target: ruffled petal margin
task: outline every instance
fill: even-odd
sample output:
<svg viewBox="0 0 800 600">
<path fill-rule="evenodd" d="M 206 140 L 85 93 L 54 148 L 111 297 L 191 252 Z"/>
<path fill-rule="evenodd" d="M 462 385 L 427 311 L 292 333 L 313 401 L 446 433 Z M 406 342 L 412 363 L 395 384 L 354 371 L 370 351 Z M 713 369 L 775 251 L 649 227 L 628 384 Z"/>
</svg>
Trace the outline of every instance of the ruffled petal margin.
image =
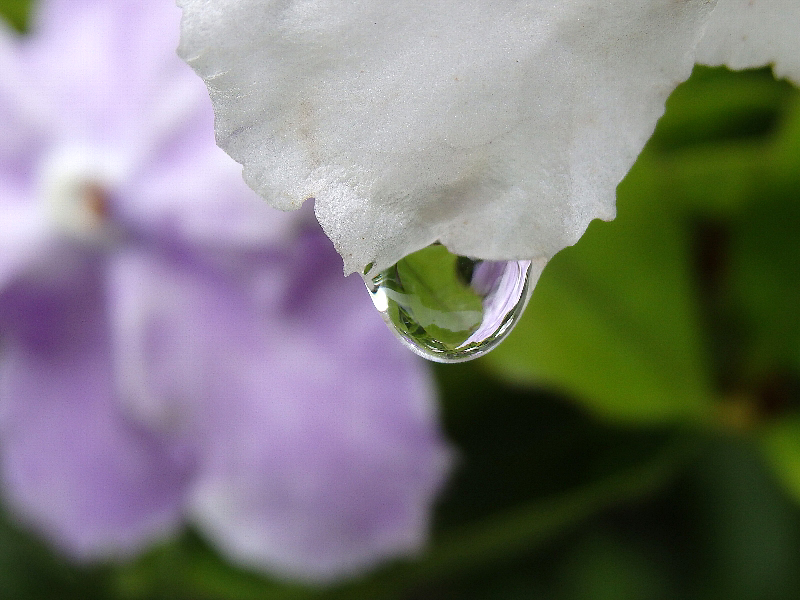
<svg viewBox="0 0 800 600">
<path fill-rule="evenodd" d="M 502 0 L 489 3 L 482 0 L 431 3 L 419 0 L 336 2 L 264 2 L 260 0 L 181 0 L 183 11 L 181 54 L 205 80 L 215 106 L 218 143 L 244 166 L 246 181 L 277 208 L 291 209 L 314 196 L 317 217 L 345 261 L 345 272 L 360 271 L 370 263 L 376 271 L 437 240 L 456 253 L 487 259 L 547 259 L 564 246 L 575 243 L 593 218 L 613 219 L 615 190 L 649 137 L 672 89 L 691 74 L 693 53 L 714 3 L 706 0 L 634 0 L 558 2 Z"/>
<path fill-rule="evenodd" d="M 733 69 L 744 69 L 772 65 L 776 76 L 787 78 L 800 85 L 800 3 L 796 0 L 719 0 L 710 18 L 707 29 L 697 51 L 697 62 L 714 66 L 725 65 Z"/>
</svg>

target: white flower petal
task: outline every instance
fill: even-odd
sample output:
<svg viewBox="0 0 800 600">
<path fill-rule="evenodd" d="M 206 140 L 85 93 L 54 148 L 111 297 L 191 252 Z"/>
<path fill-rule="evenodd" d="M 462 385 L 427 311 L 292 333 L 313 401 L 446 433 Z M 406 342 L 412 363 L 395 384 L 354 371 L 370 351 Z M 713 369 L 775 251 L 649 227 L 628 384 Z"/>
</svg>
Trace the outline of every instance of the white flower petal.
<svg viewBox="0 0 800 600">
<path fill-rule="evenodd" d="M 438 240 L 457 253 L 487 259 L 548 258 L 563 247 L 576 242 L 592 218 L 613 219 L 615 190 L 651 133 L 671 90 L 689 75 L 694 60 L 693 51 L 714 2 L 702 0 L 595 1 L 493 0 L 426 1 L 420 0 L 361 0 L 343 3 L 330 0 L 181 0 L 184 12 L 181 54 L 206 81 L 215 105 L 218 143 L 243 165 L 248 183 L 276 207 L 290 209 L 315 196 L 317 217 L 345 260 L 345 271 L 387 267 L 409 253 Z"/>
<path fill-rule="evenodd" d="M 800 85 L 800 2 L 796 0 L 720 0 L 708 21 L 708 28 L 698 48 L 697 58 L 698 62 L 715 66 L 724 64 L 734 69 L 752 68 L 773 64 L 776 76 L 789 78 Z"/>
</svg>

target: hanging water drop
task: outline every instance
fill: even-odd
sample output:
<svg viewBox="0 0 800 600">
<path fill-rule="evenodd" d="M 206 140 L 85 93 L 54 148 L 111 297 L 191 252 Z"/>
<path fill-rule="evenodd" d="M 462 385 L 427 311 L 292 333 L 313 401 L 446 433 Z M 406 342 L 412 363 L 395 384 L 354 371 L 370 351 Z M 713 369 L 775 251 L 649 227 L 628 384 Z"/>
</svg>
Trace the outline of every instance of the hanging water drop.
<svg viewBox="0 0 800 600">
<path fill-rule="evenodd" d="M 533 287 L 530 283 L 531 261 L 485 261 L 452 254 L 443 245 L 434 244 L 408 256 L 372 278 L 365 277 L 365 282 L 375 305 L 387 324 L 406 346 L 423 357 L 436 362 L 460 362 L 479 357 L 493 348 L 509 333 L 524 310 Z"/>
</svg>

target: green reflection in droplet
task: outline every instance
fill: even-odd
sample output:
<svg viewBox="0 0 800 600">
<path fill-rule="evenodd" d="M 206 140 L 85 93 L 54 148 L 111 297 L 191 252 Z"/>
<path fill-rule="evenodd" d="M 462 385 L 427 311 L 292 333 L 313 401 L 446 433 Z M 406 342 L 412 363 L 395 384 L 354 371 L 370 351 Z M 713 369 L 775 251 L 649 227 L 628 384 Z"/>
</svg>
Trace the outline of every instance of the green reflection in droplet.
<svg viewBox="0 0 800 600">
<path fill-rule="evenodd" d="M 523 310 L 528 297 L 528 278 L 530 261 L 483 261 L 453 254 L 440 244 L 434 244 L 410 255 L 366 282 L 374 303 L 389 326 L 408 347 L 426 358 L 441 362 L 458 362 L 479 356 L 498 343 L 510 330 Z"/>
</svg>

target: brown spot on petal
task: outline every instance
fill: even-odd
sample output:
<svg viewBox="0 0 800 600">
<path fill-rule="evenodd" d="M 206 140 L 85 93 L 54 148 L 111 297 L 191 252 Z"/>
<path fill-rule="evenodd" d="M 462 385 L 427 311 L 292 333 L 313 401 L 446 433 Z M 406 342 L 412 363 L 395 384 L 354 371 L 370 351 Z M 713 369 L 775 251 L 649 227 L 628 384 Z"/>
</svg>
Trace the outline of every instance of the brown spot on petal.
<svg viewBox="0 0 800 600">
<path fill-rule="evenodd" d="M 94 182 L 89 182 L 84 185 L 84 196 L 86 200 L 86 205 L 90 212 L 101 220 L 105 220 L 109 216 L 110 208 L 109 196 L 105 188 L 99 184 Z"/>
</svg>

